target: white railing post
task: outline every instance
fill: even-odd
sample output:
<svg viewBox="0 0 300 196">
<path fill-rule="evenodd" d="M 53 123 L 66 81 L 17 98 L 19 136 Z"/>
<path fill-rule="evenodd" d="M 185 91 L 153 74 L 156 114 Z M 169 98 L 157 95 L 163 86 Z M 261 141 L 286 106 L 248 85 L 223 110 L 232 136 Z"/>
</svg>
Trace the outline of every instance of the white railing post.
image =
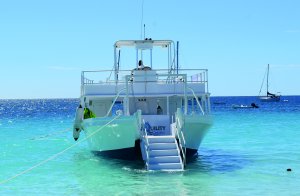
<svg viewBox="0 0 300 196">
<path fill-rule="evenodd" d="M 206 89 L 207 91 L 205 92 L 209 92 L 208 85 L 208 72 L 209 71 L 205 70 L 206 76 L 206 82 L 205 80 L 206 85 Z"/>
<path fill-rule="evenodd" d="M 167 96 L 167 115 L 169 115 L 169 96 Z"/>
<path fill-rule="evenodd" d="M 210 108 L 210 98 L 208 93 L 207 95 L 206 98 L 207 96 L 207 101 L 208 113 L 210 114 L 211 111 L 210 110 L 211 106 Z"/>
<path fill-rule="evenodd" d="M 187 99 L 187 91 L 186 93 L 187 89 L 187 78 L 186 73 L 183 77 L 184 81 L 184 113 L 186 116 L 187 112 L 187 106 L 188 108 Z"/>
<path fill-rule="evenodd" d="M 128 116 L 129 116 L 129 94 L 128 85 L 128 81 L 130 76 L 128 75 L 125 76 L 126 84 L 126 99 L 125 97 L 126 102 L 123 107 L 125 106 L 126 110 L 125 114 Z"/>
</svg>

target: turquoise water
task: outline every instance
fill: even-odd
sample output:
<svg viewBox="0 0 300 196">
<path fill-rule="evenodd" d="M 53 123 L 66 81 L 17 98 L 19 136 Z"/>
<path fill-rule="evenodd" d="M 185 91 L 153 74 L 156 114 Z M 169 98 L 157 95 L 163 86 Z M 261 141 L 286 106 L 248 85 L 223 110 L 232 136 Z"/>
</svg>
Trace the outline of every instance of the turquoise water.
<svg viewBox="0 0 300 196">
<path fill-rule="evenodd" d="M 156 195 L 160 194 L 173 195 L 300 195 L 300 132 L 300 97 L 284 97 L 287 102 L 261 104 L 253 97 L 213 97 L 212 101 L 212 109 L 215 121 L 199 149 L 199 156 L 195 161 L 187 166 L 186 171 L 169 173 L 163 172 L 147 172 L 140 162 L 135 163 L 128 161 L 105 159 L 92 155 L 85 142 L 71 149 L 52 160 L 28 172 L 0 185 L 0 195 L 44 195 L 48 194 L 63 195 Z M 0 181 L 7 179 L 31 167 L 74 144 L 71 130 L 75 109 L 78 103 L 76 99 L 52 99 L 48 100 L 0 100 Z M 231 104 L 249 104 L 254 101 L 261 107 L 257 109 L 232 109 Z M 286 172 L 287 168 L 291 168 L 292 172 Z M 213 104 L 222 102 L 224 104 Z"/>
</svg>

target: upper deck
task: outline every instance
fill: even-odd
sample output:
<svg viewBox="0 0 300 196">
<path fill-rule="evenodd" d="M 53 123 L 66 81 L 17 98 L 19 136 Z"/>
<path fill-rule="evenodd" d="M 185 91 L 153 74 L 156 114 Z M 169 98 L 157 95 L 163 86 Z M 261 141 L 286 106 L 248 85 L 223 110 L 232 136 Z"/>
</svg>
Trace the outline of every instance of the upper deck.
<svg viewBox="0 0 300 196">
<path fill-rule="evenodd" d="M 83 71 L 81 78 L 81 96 L 95 96 L 114 97 L 117 93 L 121 96 L 142 96 L 146 97 L 157 96 L 170 96 L 174 95 L 183 96 L 184 94 L 191 95 L 194 93 L 188 89 L 192 89 L 196 94 L 200 95 L 208 93 L 207 69 L 181 69 L 177 71 L 180 73 L 168 73 L 168 69 L 162 70 L 149 70 L 145 71 L 141 70 L 119 70 L 117 80 L 111 79 L 109 77 L 111 71 L 104 70 L 100 71 Z"/>
<path fill-rule="evenodd" d="M 114 65 L 112 70 L 88 71 L 83 71 L 81 78 L 81 96 L 98 96 L 109 97 L 117 95 L 121 96 L 164 96 L 197 94 L 202 95 L 208 93 L 208 74 L 206 69 L 180 69 L 178 61 L 178 42 L 176 49 L 175 44 L 172 40 L 154 40 L 146 38 L 145 40 L 121 40 L 114 43 Z M 131 68 L 128 70 L 122 70 L 122 68 L 128 66 Z"/>
</svg>

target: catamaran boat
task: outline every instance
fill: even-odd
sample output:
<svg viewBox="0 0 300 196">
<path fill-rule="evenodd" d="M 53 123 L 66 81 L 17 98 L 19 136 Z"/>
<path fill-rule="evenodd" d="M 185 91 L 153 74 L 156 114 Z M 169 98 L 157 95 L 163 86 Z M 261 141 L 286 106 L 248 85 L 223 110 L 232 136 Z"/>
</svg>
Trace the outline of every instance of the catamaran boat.
<svg viewBox="0 0 300 196">
<path fill-rule="evenodd" d="M 88 71 L 82 71 L 81 78 L 81 89 L 80 104 L 77 108 L 73 132 L 73 136 L 76 141 L 79 137 L 80 132 L 84 132 L 92 152 L 97 154 L 114 158 L 129 159 L 135 159 L 139 157 L 143 159 L 147 170 L 184 170 L 186 164 L 197 152 L 202 141 L 213 121 L 210 110 L 210 94 L 208 90 L 207 69 L 180 69 L 178 65 L 178 44 L 170 40 L 154 40 L 150 38 L 143 40 L 122 40 L 114 43 L 114 65 L 112 70 Z M 166 69 L 158 69 L 163 67 Z"/>
</svg>

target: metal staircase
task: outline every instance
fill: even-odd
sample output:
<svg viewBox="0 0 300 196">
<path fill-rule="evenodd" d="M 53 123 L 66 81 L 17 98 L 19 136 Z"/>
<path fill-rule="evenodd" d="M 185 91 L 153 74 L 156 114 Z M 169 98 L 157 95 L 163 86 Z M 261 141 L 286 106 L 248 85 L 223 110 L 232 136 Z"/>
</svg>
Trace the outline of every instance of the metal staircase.
<svg viewBox="0 0 300 196">
<path fill-rule="evenodd" d="M 143 156 L 146 163 L 147 170 L 152 170 L 175 171 L 183 171 L 184 169 L 184 164 L 181 157 L 179 148 L 175 136 L 170 135 L 168 136 L 152 136 L 145 135 L 141 145 L 142 149 Z"/>
</svg>

